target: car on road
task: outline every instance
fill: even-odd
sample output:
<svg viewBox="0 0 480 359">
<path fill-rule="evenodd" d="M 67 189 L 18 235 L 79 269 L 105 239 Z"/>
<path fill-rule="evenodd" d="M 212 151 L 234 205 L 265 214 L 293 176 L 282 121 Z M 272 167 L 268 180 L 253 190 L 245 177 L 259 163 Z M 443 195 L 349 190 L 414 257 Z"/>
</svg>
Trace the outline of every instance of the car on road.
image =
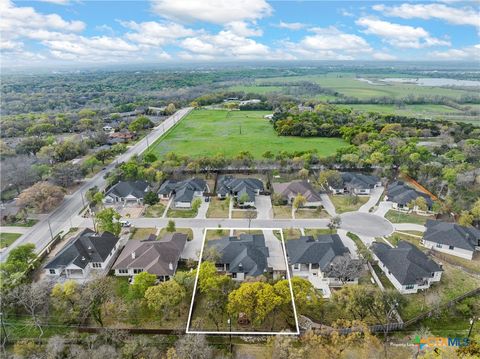
<svg viewBox="0 0 480 359">
<path fill-rule="evenodd" d="M 130 227 L 131 225 L 131 223 L 129 221 L 125 220 L 120 220 L 119 222 L 122 226 L 123 227 Z"/>
</svg>

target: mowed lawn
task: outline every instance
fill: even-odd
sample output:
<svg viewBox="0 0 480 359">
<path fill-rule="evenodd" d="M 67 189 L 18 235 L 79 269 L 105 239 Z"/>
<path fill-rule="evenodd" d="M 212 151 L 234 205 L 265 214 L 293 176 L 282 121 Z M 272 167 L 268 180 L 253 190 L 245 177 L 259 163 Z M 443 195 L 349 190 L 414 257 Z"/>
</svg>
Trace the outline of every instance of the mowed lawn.
<svg viewBox="0 0 480 359">
<path fill-rule="evenodd" d="M 235 157 L 242 151 L 249 151 L 255 158 L 259 158 L 267 151 L 277 153 L 283 150 L 288 152 L 312 150 L 316 150 L 320 156 L 327 156 L 335 153 L 337 149 L 346 145 L 344 140 L 337 138 L 309 138 L 277 136 L 272 125 L 268 120 L 262 117 L 270 112 L 262 111 L 194 110 L 174 128 L 163 137 L 156 141 L 151 147 L 150 151 L 158 155 L 173 152 L 180 155 L 187 155 L 193 157 L 210 156 L 218 154 L 222 154 L 229 158 Z"/>
</svg>

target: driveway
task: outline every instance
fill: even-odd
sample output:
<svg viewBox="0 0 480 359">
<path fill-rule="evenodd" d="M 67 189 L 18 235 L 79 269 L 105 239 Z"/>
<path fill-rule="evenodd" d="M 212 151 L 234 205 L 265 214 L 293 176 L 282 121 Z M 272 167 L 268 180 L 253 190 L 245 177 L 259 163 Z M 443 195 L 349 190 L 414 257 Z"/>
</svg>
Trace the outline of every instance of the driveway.
<svg viewBox="0 0 480 359">
<path fill-rule="evenodd" d="M 392 208 L 393 204 L 393 202 L 387 201 L 383 201 L 379 202 L 378 208 L 373 212 L 374 214 L 379 216 L 384 217 L 388 211 Z"/>
<path fill-rule="evenodd" d="M 377 237 L 389 235 L 394 231 L 394 229 L 391 223 L 382 217 L 369 213 L 352 212 L 348 212 L 340 215 L 341 220 L 340 229 L 352 232 L 358 235 L 362 235 L 370 237 Z"/>
<path fill-rule="evenodd" d="M 393 225 L 396 231 L 397 230 L 401 231 L 404 230 L 408 230 L 424 232 L 426 230 L 425 226 L 416 224 L 408 223 L 395 223 Z"/>
<path fill-rule="evenodd" d="M 273 218 L 273 213 L 271 200 L 270 196 L 261 195 L 257 195 L 255 199 L 255 203 L 257 210 L 257 218 L 260 219 L 269 219 Z"/>
<path fill-rule="evenodd" d="M 269 256 L 267 260 L 268 266 L 273 268 L 273 270 L 286 270 L 285 258 L 281 242 L 274 234 L 272 230 L 263 230 L 266 245 L 269 250 Z"/>
<path fill-rule="evenodd" d="M 202 200 L 201 206 L 199 207 L 198 212 L 196 218 L 204 219 L 206 218 L 206 214 L 209 206 L 209 202 L 206 202 L 204 196 L 200 197 Z"/>
<path fill-rule="evenodd" d="M 322 204 L 324 208 L 330 216 L 334 217 L 337 216 L 335 207 L 329 197 L 328 194 L 324 193 L 321 193 L 320 195 L 322 203 Z"/>
<path fill-rule="evenodd" d="M 352 239 L 347 236 L 347 231 L 339 229 L 338 231 L 337 229 L 337 233 L 345 246 L 348 248 L 351 254 L 351 258 L 356 259 L 358 259 L 357 247 L 356 246 Z"/>
<path fill-rule="evenodd" d="M 363 205 L 360 207 L 358 211 L 361 212 L 365 213 L 369 213 L 369 210 L 377 204 L 381 197 L 383 193 L 384 189 L 384 187 L 377 187 L 372 190 L 370 196 L 369 200 Z"/>
<path fill-rule="evenodd" d="M 187 241 L 187 242 L 181 256 L 181 258 L 198 260 L 199 258 L 200 253 L 203 241 L 203 228 L 192 228 L 193 234 L 193 240 L 191 241 Z"/>
</svg>

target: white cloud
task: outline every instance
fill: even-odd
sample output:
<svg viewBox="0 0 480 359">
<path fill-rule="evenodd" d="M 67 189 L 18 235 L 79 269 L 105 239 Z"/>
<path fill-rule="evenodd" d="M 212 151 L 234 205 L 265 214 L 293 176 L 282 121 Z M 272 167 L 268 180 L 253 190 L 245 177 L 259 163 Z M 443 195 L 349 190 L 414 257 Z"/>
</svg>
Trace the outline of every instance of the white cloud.
<svg viewBox="0 0 480 359">
<path fill-rule="evenodd" d="M 239 36 L 247 37 L 250 36 L 260 36 L 264 33 L 263 32 L 262 30 L 258 28 L 254 29 L 249 26 L 249 24 L 243 21 L 234 21 L 225 25 L 225 28 L 235 34 Z"/>
<path fill-rule="evenodd" d="M 264 0 L 243 0 L 239 1 L 223 0 L 210 0 L 206 1 L 192 0 L 152 0 L 152 9 L 158 15 L 169 19 L 182 21 L 186 22 L 201 21 L 218 24 L 225 24 L 237 21 L 255 21 L 271 14 L 272 10 L 271 6 Z"/>
<path fill-rule="evenodd" d="M 432 37 L 430 35 L 426 30 L 421 27 L 412 27 L 412 26 L 396 24 L 373 18 L 364 18 L 357 19 L 356 24 L 365 28 L 364 33 L 378 36 L 391 45 L 402 48 L 420 48 L 434 46 L 450 46 L 450 42 L 448 41 Z"/>
<path fill-rule="evenodd" d="M 228 30 L 223 30 L 216 34 L 204 34 L 194 37 L 188 37 L 180 42 L 180 47 L 187 50 L 181 54 L 182 58 L 187 59 L 191 56 L 194 60 L 199 55 L 198 59 L 223 59 L 227 58 L 244 60 L 245 59 L 253 59 L 264 58 L 269 55 L 269 48 L 262 44 L 255 41 L 255 40 L 240 36 Z"/>
<path fill-rule="evenodd" d="M 300 42 L 296 43 L 288 41 L 284 42 L 285 49 L 293 54 L 298 58 L 305 59 L 325 59 L 352 60 L 372 52 L 372 49 L 366 40 L 359 36 L 342 32 L 333 27 L 327 28 L 313 28 L 309 30 L 315 34 L 305 36 Z"/>
<path fill-rule="evenodd" d="M 477 27 L 480 26 L 480 13 L 469 7 L 458 8 L 441 4 L 406 4 L 408 3 L 397 6 L 393 6 L 391 7 L 379 4 L 373 6 L 373 9 L 382 13 L 387 16 L 398 17 L 406 19 L 418 18 L 425 19 L 440 19 L 452 24 L 461 25 L 469 25 Z"/>
<path fill-rule="evenodd" d="M 133 21 L 123 22 L 122 20 L 121 24 L 126 28 L 136 31 L 125 34 L 125 37 L 130 40 L 140 44 L 151 46 L 161 46 L 177 39 L 193 35 L 195 32 L 191 29 L 186 28 L 180 24 L 172 23 L 162 23 L 150 21 L 150 22 L 137 23 Z"/>
<path fill-rule="evenodd" d="M 459 49 L 450 49 L 446 51 L 434 51 L 429 54 L 432 59 L 443 60 L 459 60 L 480 61 L 480 44 L 476 45 Z"/>
<path fill-rule="evenodd" d="M 397 59 L 396 56 L 386 53 L 377 52 L 373 54 L 372 57 L 377 60 L 382 60 L 386 61 L 395 60 Z"/>
<path fill-rule="evenodd" d="M 37 0 L 41 2 L 51 3 L 59 5 L 66 5 L 70 3 L 72 1 L 68 0 Z"/>
<path fill-rule="evenodd" d="M 292 30 L 299 30 L 307 26 L 305 24 L 297 22 L 290 23 L 281 21 L 280 22 L 277 26 L 277 27 Z"/>
</svg>

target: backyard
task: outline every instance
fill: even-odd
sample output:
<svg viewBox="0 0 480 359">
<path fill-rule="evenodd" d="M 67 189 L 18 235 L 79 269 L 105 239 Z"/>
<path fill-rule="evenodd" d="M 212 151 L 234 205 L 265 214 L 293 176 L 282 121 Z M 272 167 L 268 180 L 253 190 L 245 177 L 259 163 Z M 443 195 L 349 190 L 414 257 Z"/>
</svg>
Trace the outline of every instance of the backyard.
<svg viewBox="0 0 480 359">
<path fill-rule="evenodd" d="M 175 127 L 152 145 L 150 151 L 158 155 L 162 155 L 169 152 L 174 152 L 180 155 L 186 155 L 194 157 L 211 156 L 218 154 L 222 154 L 230 158 L 234 157 L 242 151 L 248 151 L 256 158 L 261 158 L 262 154 L 268 151 L 276 153 L 286 149 L 291 152 L 298 151 L 316 150 L 320 156 L 326 156 L 334 154 L 336 150 L 346 145 L 341 138 L 318 138 L 282 137 L 277 135 L 269 121 L 262 117 L 270 112 L 260 111 L 235 111 L 213 110 L 196 110 L 192 112 Z"/>
</svg>

